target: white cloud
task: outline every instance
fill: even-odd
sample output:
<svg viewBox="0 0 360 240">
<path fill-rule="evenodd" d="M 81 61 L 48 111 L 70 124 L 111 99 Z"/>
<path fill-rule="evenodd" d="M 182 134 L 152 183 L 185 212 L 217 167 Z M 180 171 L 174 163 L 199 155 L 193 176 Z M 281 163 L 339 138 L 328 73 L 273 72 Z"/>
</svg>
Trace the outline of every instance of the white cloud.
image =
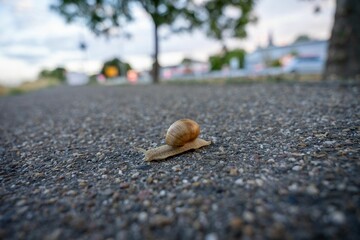
<svg viewBox="0 0 360 240">
<path fill-rule="evenodd" d="M 48 48 L 39 46 L 30 47 L 26 45 L 13 45 L 8 47 L 4 50 L 4 54 L 5 56 L 23 58 L 31 58 L 29 59 L 39 58 L 47 56 L 50 52 L 49 52 Z"/>
<path fill-rule="evenodd" d="M 5 58 L 0 56 L 0 84 L 5 85 L 11 86 L 15 86 L 21 83 L 21 82 L 29 80 L 34 79 L 38 73 L 39 69 L 38 67 L 30 64 L 25 63 L 24 61 L 13 59 Z"/>
<path fill-rule="evenodd" d="M 33 1 L 31 0 L 21 0 L 23 1 L 19 1 L 15 2 L 16 9 L 20 11 L 24 11 L 31 10 L 33 7 Z"/>
</svg>

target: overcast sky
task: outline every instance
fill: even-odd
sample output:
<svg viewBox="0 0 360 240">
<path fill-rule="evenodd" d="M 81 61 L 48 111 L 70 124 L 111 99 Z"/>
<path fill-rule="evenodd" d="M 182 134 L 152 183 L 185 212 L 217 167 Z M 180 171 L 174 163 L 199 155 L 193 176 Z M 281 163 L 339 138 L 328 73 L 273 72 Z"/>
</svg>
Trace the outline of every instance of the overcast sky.
<svg viewBox="0 0 360 240">
<path fill-rule="evenodd" d="M 132 33 L 132 38 L 128 40 L 121 38 L 107 39 L 103 37 L 96 37 L 80 23 L 66 24 L 63 19 L 54 12 L 49 10 L 49 5 L 56 0 L 0 0 L 0 84 L 7 85 L 15 85 L 25 80 L 35 79 L 41 69 L 62 66 L 71 71 L 85 71 L 89 73 L 97 73 L 103 61 L 116 57 L 122 58 L 130 63 L 137 70 L 149 69 L 151 65 L 151 55 L 153 51 L 152 25 L 147 15 L 140 9 L 135 9 L 136 21 L 127 26 L 126 30 Z M 267 46 L 268 34 L 272 32 L 275 45 L 285 45 L 290 43 L 300 34 L 306 34 L 317 39 L 326 39 L 330 36 L 335 6 L 335 0 L 320 0 L 312 2 L 299 0 L 258 0 L 255 9 L 255 13 L 259 19 L 257 23 L 248 27 L 248 38 L 244 40 L 229 39 L 226 44 L 231 48 L 244 48 L 249 52 L 254 51 L 257 46 Z M 200 31 L 190 34 L 173 35 L 161 40 L 160 45 L 161 52 L 160 57 L 160 64 L 165 66 L 176 64 L 185 57 L 189 57 L 206 61 L 209 55 L 217 53 L 221 50 L 221 46 L 217 41 L 209 39 Z M 78 48 L 80 40 L 85 40 L 88 45 L 86 54 L 82 53 Z M 315 3 L 319 3 L 322 9 L 320 14 L 313 13 Z M 165 33 L 167 29 L 163 29 L 161 33 Z"/>
</svg>

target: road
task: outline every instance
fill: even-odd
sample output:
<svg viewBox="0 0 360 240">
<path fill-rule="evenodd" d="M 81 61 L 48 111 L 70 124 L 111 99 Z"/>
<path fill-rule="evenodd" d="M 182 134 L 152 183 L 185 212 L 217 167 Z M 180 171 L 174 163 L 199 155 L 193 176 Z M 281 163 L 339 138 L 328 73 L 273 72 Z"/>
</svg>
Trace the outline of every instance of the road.
<svg viewBox="0 0 360 240">
<path fill-rule="evenodd" d="M 360 87 L 359 83 L 321 82 L 317 83 L 275 83 L 224 85 L 178 85 L 102 87 L 98 86 L 72 87 L 57 87 L 25 94 L 0 98 L 0 185 L 0 239 L 9 239 L 218 239 L 360 239 L 359 151 L 360 119 Z M 202 138 L 213 142 L 210 146 L 176 156 L 164 161 L 144 162 L 143 155 L 137 148 L 147 149 L 164 144 L 164 134 L 171 123 L 182 118 L 192 118 L 200 124 Z"/>
</svg>

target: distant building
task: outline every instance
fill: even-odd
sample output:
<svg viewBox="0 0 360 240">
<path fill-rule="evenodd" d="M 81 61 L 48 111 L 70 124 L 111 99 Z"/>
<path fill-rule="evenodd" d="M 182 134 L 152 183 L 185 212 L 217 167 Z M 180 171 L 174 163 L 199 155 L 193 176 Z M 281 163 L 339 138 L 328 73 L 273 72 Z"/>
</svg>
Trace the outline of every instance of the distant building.
<svg viewBox="0 0 360 240">
<path fill-rule="evenodd" d="M 246 55 L 245 60 L 245 69 L 252 71 L 258 71 L 270 66 L 268 64 L 275 60 L 279 60 L 286 59 L 290 55 L 306 56 L 310 56 L 319 57 L 323 61 L 325 61 L 327 54 L 328 42 L 325 40 L 313 40 L 301 42 L 297 42 L 286 46 L 272 46 L 272 37 L 269 37 L 269 46 L 265 48 L 259 48 L 253 52 Z"/>
<path fill-rule="evenodd" d="M 89 78 L 85 73 L 77 72 L 67 72 L 66 75 L 66 80 L 67 84 L 72 86 L 85 85 L 89 82 Z"/>
<path fill-rule="evenodd" d="M 165 80 L 170 79 L 175 79 L 179 77 L 188 76 L 192 76 L 190 75 L 197 76 L 206 73 L 208 73 L 210 69 L 210 64 L 206 62 L 196 61 L 198 60 L 192 60 L 188 59 L 187 61 L 177 65 L 171 66 L 162 67 L 161 70 L 161 78 Z"/>
</svg>

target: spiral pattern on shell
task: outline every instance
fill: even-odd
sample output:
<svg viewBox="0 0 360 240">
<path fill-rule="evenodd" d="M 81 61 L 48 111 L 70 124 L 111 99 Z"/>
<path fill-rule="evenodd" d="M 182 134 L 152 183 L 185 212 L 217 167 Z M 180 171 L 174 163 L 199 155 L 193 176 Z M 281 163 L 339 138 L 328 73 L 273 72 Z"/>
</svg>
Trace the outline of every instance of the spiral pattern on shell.
<svg viewBox="0 0 360 240">
<path fill-rule="evenodd" d="M 175 147 L 180 147 L 191 141 L 192 141 L 198 137 L 200 133 L 200 127 L 195 121 L 188 119 L 182 119 L 173 123 L 169 128 L 166 134 L 166 136 L 165 141 L 167 145 Z"/>
</svg>

